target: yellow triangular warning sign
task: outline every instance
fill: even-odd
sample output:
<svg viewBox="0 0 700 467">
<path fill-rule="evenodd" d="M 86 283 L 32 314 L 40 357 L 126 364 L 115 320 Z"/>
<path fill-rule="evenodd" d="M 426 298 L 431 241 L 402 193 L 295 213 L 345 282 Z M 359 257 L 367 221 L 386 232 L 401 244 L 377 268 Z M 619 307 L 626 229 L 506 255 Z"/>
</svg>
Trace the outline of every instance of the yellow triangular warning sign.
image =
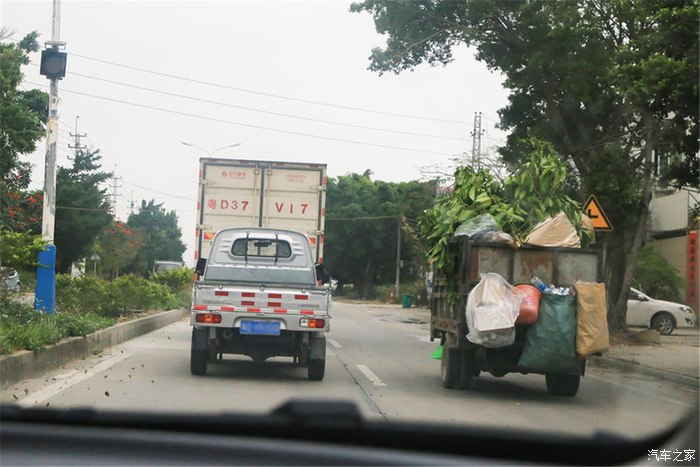
<svg viewBox="0 0 700 467">
<path fill-rule="evenodd" d="M 584 206 L 584 211 L 591 220 L 595 230 L 600 230 L 609 231 L 613 230 L 613 227 L 603 210 L 595 195 L 591 195 L 588 199 Z"/>
</svg>

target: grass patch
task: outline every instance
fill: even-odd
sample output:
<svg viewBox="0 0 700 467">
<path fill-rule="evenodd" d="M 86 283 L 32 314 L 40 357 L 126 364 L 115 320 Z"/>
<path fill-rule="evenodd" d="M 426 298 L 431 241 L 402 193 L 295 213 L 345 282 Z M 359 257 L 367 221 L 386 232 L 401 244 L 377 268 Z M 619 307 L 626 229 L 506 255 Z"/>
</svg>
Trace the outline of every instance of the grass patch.
<svg viewBox="0 0 700 467">
<path fill-rule="evenodd" d="M 39 350 L 48 345 L 54 344 L 65 338 L 70 337 L 84 336 L 103 328 L 111 326 L 115 323 L 115 319 L 93 313 L 76 313 L 59 311 L 51 315 L 44 315 L 33 310 L 31 306 L 4 299 L 0 304 L 2 311 L 0 315 L 0 354 L 7 354 L 19 350 Z"/>
</svg>

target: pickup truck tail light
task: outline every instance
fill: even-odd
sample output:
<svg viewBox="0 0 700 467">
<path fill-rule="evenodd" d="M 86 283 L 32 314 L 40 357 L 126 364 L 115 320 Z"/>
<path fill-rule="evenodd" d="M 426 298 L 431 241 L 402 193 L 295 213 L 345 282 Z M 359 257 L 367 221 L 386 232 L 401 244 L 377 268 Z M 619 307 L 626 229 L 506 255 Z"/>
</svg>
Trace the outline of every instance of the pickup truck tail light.
<svg viewBox="0 0 700 467">
<path fill-rule="evenodd" d="M 221 314 L 209 313 L 201 313 L 196 315 L 196 322 L 200 323 L 209 324 L 217 324 L 221 323 L 222 319 Z"/>
<path fill-rule="evenodd" d="M 300 326 L 302 327 L 311 328 L 315 328 L 317 329 L 326 327 L 325 326 L 325 320 L 323 319 L 309 318 L 304 318 L 300 319 Z"/>
</svg>

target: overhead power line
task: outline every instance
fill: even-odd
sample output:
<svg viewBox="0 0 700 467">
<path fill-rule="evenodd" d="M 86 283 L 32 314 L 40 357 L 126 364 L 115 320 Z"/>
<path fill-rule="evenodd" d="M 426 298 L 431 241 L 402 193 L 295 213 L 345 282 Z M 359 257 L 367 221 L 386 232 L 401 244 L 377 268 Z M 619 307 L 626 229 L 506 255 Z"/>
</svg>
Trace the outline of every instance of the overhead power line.
<svg viewBox="0 0 700 467">
<path fill-rule="evenodd" d="M 71 56 L 119 67 L 132 70 L 199 84 L 242 92 L 252 94 L 298 102 L 355 111 L 385 115 L 407 118 L 424 120 L 463 125 L 468 123 L 465 121 L 439 118 L 385 111 L 330 103 L 281 95 L 210 82 L 171 74 L 110 61 L 71 52 Z"/>
<path fill-rule="evenodd" d="M 80 73 L 72 72 L 71 75 L 131 88 L 184 99 L 226 107 L 239 109 L 271 115 L 341 126 L 406 135 L 418 137 L 425 137 L 449 140 L 464 141 L 468 140 L 465 138 L 413 132 L 368 126 L 335 121 L 310 117 L 296 115 L 266 110 L 195 97 L 151 88 L 112 80 L 84 74 Z"/>
<path fill-rule="evenodd" d="M 142 189 L 156 193 L 174 198 L 176 198 L 193 202 L 196 202 L 196 199 L 183 196 L 165 192 L 161 191 L 148 187 L 144 186 L 131 182 L 126 182 L 125 180 L 124 184 Z"/>
<path fill-rule="evenodd" d="M 286 134 L 339 142 L 406 151 L 427 154 L 434 154 L 444 156 L 452 155 L 449 153 L 404 147 L 375 143 L 331 137 L 307 133 L 262 126 L 222 119 L 169 109 L 115 99 L 77 91 L 61 88 L 62 92 L 79 95 L 122 104 L 179 115 L 210 121 L 263 130 Z M 39 83 L 26 81 L 27 84 L 38 86 L 46 86 Z"/>
</svg>

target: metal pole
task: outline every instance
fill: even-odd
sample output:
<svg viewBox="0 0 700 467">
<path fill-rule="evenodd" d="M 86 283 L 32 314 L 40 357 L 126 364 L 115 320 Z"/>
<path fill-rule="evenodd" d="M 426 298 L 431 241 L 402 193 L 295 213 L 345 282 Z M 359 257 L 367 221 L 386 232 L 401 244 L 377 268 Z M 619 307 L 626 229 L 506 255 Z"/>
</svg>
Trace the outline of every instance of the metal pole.
<svg viewBox="0 0 700 467">
<path fill-rule="evenodd" d="M 42 222 L 42 238 L 47 244 L 46 249 L 39 253 L 39 267 L 37 271 L 37 281 L 34 306 L 36 310 L 49 314 L 55 312 L 55 267 L 56 251 L 54 243 L 55 214 L 56 206 L 56 154 L 59 124 L 58 117 L 58 79 L 50 79 L 49 114 L 46 128 L 47 149 L 45 159 L 45 171 Z M 58 43 L 60 39 L 60 0 L 53 0 L 52 31 L 52 47 L 58 49 Z"/>
<path fill-rule="evenodd" d="M 396 265 L 395 288 L 396 298 L 400 300 L 400 269 L 401 263 L 400 259 L 401 255 L 401 228 L 402 216 L 398 216 L 397 238 L 396 257 Z"/>
</svg>

